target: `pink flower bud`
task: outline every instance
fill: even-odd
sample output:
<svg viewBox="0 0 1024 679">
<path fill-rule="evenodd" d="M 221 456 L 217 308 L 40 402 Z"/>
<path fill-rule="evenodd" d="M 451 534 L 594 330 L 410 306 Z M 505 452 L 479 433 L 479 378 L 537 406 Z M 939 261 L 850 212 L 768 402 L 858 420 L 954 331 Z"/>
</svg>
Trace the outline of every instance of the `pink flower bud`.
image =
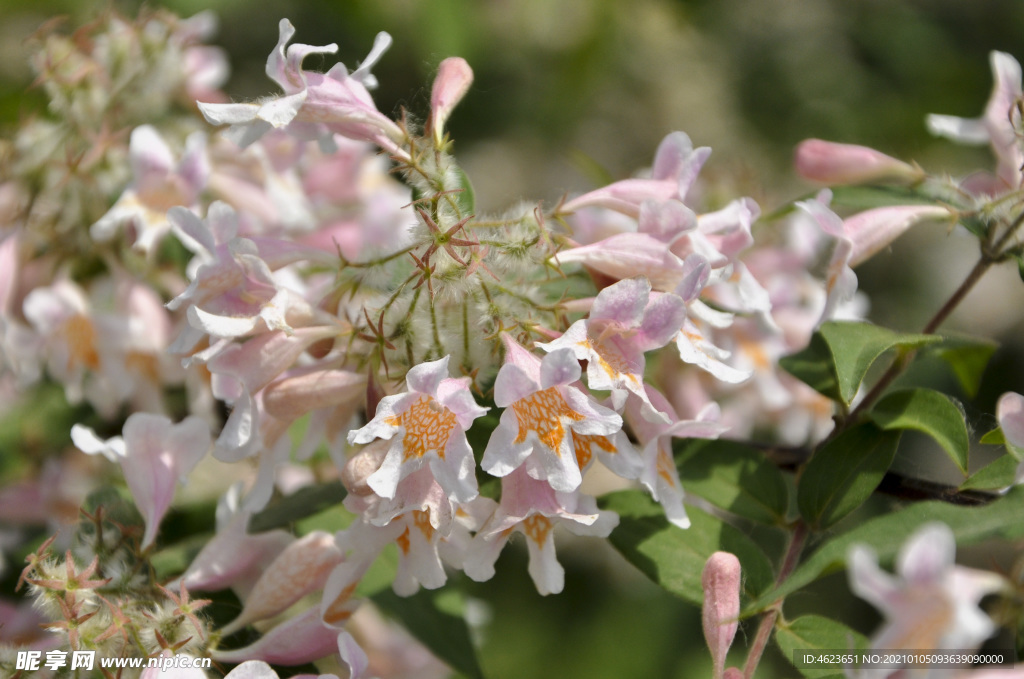
<svg viewBox="0 0 1024 679">
<path fill-rule="evenodd" d="M 473 80 L 473 74 L 472 70 L 466 61 L 459 57 L 450 57 L 440 63 L 438 73 L 433 85 L 431 99 L 431 125 L 435 143 L 439 144 L 442 138 L 444 125 L 455 107 L 467 92 Z"/>
<path fill-rule="evenodd" d="M 909 180 L 918 179 L 922 176 L 922 172 L 908 164 L 873 149 L 863 146 L 837 143 L 816 139 L 808 139 L 798 145 L 795 152 L 795 169 L 805 179 L 825 184 L 856 184 L 884 180 Z"/>
<path fill-rule="evenodd" d="M 256 660 L 279 665 L 298 665 L 323 658 L 337 651 L 338 630 L 329 627 L 321 621 L 319 608 L 313 607 L 272 628 L 256 642 L 243 648 L 227 650 L 213 650 L 211 655 L 215 661 L 225 663 L 237 663 Z M 255 673 L 254 677 L 262 676 Z"/>
<path fill-rule="evenodd" d="M 713 663 L 713 678 L 722 679 L 726 655 L 732 643 L 738 627 L 738 617 L 740 609 L 740 589 L 741 569 L 739 561 L 733 554 L 725 552 L 716 552 L 707 560 L 702 576 L 702 587 L 704 591 L 704 603 L 702 612 L 704 635 L 712 655 Z"/>
<path fill-rule="evenodd" d="M 949 219 L 952 215 L 946 208 L 930 205 L 903 205 L 878 208 L 859 213 L 845 220 L 843 224 L 844 235 L 852 241 L 852 250 L 848 263 L 849 267 L 856 267 L 890 244 L 917 222 L 930 219 L 935 220 Z"/>
<path fill-rule="evenodd" d="M 335 544 L 334 536 L 322 531 L 315 531 L 288 546 L 267 568 L 255 585 L 240 615 L 222 630 L 226 636 L 253 622 L 277 615 L 307 594 L 322 587 L 328 576 L 335 566 L 342 561 L 342 554 Z"/>
</svg>

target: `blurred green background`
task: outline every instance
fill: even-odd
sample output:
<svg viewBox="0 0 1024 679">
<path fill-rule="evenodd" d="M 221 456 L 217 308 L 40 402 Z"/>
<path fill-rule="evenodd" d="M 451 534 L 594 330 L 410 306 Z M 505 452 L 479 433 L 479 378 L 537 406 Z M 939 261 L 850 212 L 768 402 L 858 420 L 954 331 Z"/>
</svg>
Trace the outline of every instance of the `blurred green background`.
<svg viewBox="0 0 1024 679">
<path fill-rule="evenodd" d="M 715 150 L 702 176 L 725 198 L 751 194 L 766 211 L 813 190 L 790 170 L 792 147 L 807 136 L 861 144 L 956 175 L 991 165 L 987 149 L 962 148 L 930 137 L 922 124 L 929 111 L 972 117 L 979 115 L 992 87 L 987 54 L 995 48 L 1024 58 L 1024 2 L 1013 0 L 519 0 L 360 1 L 294 0 L 180 0 L 147 3 L 186 15 L 212 8 L 222 22 L 214 43 L 228 50 L 233 73 L 226 90 L 236 101 L 271 94 L 275 86 L 262 74 L 265 58 L 276 42 L 278 19 L 288 17 L 297 28 L 296 41 L 315 45 L 339 43 L 339 59 L 351 68 L 366 55 L 378 30 L 393 34 L 394 46 L 375 70 L 381 85 L 374 98 L 382 112 L 397 113 L 403 106 L 421 118 L 426 114 L 432 77 L 441 58 L 464 56 L 475 70 L 475 85 L 450 122 L 457 154 L 475 185 L 478 205 L 495 212 L 522 199 L 555 201 L 565 192 L 586 190 L 609 178 L 622 178 L 649 164 L 660 139 L 677 129 Z M 711 666 L 701 636 L 698 611 L 649 584 L 605 545 L 589 541 L 581 549 L 561 548 L 570 579 L 563 595 L 541 599 L 529 583 L 522 550 L 503 556 L 494 581 L 468 587 L 471 595 L 490 602 L 491 622 L 485 637 L 483 664 L 491 677 L 707 677 Z M 966 237 L 917 230 L 859 272 L 862 286 L 873 296 L 873 320 L 902 329 L 918 329 L 974 262 L 976 248 Z M 0 125 L 6 130 L 44 105 L 41 92 L 32 89 L 25 40 L 48 18 L 63 14 L 76 27 L 110 6 L 133 16 L 142 3 L 71 0 L 0 0 Z M 951 326 L 993 336 L 1003 343 L 973 412 L 991 411 L 1000 392 L 1020 388 L 1021 286 L 1015 271 L 996 272 L 970 299 Z M 773 664 L 781 677 L 795 674 L 780 658 L 770 657 L 765 675 Z M 335 59 L 312 57 L 305 66 L 326 69 Z M 867 607 L 858 604 L 868 630 L 875 620 Z M 736 645 L 745 647 L 753 628 L 741 632 Z M 842 577 L 822 589 L 844 591 Z"/>
</svg>

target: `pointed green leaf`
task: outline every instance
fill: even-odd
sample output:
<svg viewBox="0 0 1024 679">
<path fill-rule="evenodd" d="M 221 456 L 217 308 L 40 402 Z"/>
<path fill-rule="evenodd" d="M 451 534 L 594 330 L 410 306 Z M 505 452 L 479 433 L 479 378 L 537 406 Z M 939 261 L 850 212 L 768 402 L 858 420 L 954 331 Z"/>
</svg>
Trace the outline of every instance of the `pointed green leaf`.
<svg viewBox="0 0 1024 679">
<path fill-rule="evenodd" d="M 782 585 L 763 595 L 749 607 L 751 611 L 759 610 L 803 587 L 820 577 L 843 568 L 849 548 L 852 544 L 862 543 L 871 546 L 883 561 L 892 559 L 910 535 L 926 523 L 936 521 L 944 522 L 952 529 L 958 546 L 993 538 L 1012 540 L 1024 538 L 1024 486 L 1018 486 L 989 504 L 981 506 L 963 506 L 941 501 L 930 501 L 914 503 L 901 510 L 869 520 L 849 531 L 827 541 L 799 566 Z"/>
<path fill-rule="evenodd" d="M 926 348 L 927 353 L 937 356 L 950 367 L 967 396 L 972 398 L 977 394 L 983 374 L 993 354 L 998 347 L 997 343 L 987 339 L 968 337 L 957 337 L 945 336 L 942 341 Z"/>
<path fill-rule="evenodd" d="M 913 334 L 902 334 L 867 323 L 830 321 L 822 325 L 807 348 L 779 361 L 782 367 L 829 398 L 850 404 L 872 364 L 881 356 L 890 350 L 915 348 L 942 341 L 940 336 Z"/>
<path fill-rule="evenodd" d="M 1005 445 L 1006 443 L 1005 437 L 1000 427 L 997 427 L 983 435 L 979 441 L 979 443 L 989 445 Z"/>
<path fill-rule="evenodd" d="M 807 465 L 799 479 L 797 499 L 800 512 L 811 526 L 821 529 L 831 526 L 861 505 L 878 486 L 893 460 L 901 432 L 884 432 L 868 422 L 852 428 L 840 434 L 818 451 Z"/>
<path fill-rule="evenodd" d="M 668 522 L 661 507 L 643 492 L 633 490 L 610 493 L 600 499 L 602 508 L 616 511 L 620 517 L 620 523 L 610 536 L 611 543 L 631 563 L 662 587 L 698 606 L 703 602 L 701 575 L 706 561 L 715 551 L 726 551 L 737 555 L 743 569 L 743 601 L 750 601 L 770 587 L 773 581 L 772 567 L 766 556 L 751 539 L 732 526 L 694 507 L 686 507 L 692 526 L 684 530 Z"/>
<path fill-rule="evenodd" d="M 253 533 L 289 526 L 296 522 L 324 511 L 341 503 L 346 495 L 346 490 L 339 480 L 318 485 L 305 487 L 273 503 L 265 509 L 252 516 L 249 523 L 249 531 Z"/>
<path fill-rule="evenodd" d="M 870 414 L 870 419 L 882 429 L 888 431 L 912 429 L 929 435 L 943 448 L 965 476 L 967 475 L 970 440 L 963 412 L 960 407 L 947 396 L 936 391 L 922 388 L 891 392 L 875 405 Z"/>
<path fill-rule="evenodd" d="M 754 521 L 771 524 L 784 524 L 789 504 L 786 482 L 778 468 L 764 457 L 763 453 L 740 443 L 722 440 L 695 440 L 687 441 L 678 455 L 681 460 L 679 465 L 680 475 L 687 493 L 693 493 L 732 513 Z"/>
<path fill-rule="evenodd" d="M 465 599 L 458 590 L 448 588 L 434 591 L 422 590 L 410 597 L 398 597 L 389 588 L 373 596 L 373 601 L 387 613 L 400 621 L 412 634 L 438 657 L 454 669 L 470 679 L 483 679 L 483 674 L 464 614 Z"/>
<path fill-rule="evenodd" d="M 832 352 L 840 394 L 844 403 L 850 404 L 871 365 L 883 354 L 890 350 L 898 348 L 905 349 L 916 348 L 941 341 L 940 337 L 932 335 L 912 334 L 901 334 L 869 323 L 827 322 L 819 330 Z"/>
<path fill-rule="evenodd" d="M 960 490 L 999 490 L 1010 487 L 1015 482 L 1017 470 L 1021 462 L 1011 455 L 1004 455 L 985 466 L 973 474 L 960 486 Z"/>
<path fill-rule="evenodd" d="M 783 654 L 803 676 L 813 679 L 820 679 L 834 675 L 843 669 L 842 665 L 827 665 L 800 662 L 795 654 L 799 651 L 828 651 L 832 653 L 841 653 L 868 649 L 869 640 L 863 635 L 832 619 L 815 615 L 807 615 L 787 623 L 782 623 L 777 626 L 775 633 L 775 639 Z"/>
<path fill-rule="evenodd" d="M 455 167 L 456 182 L 457 187 L 462 190 L 454 194 L 455 200 L 462 217 L 467 217 L 475 214 L 475 193 L 471 182 L 468 176 L 461 167 Z"/>
<path fill-rule="evenodd" d="M 782 357 L 779 361 L 779 365 L 788 372 L 833 401 L 841 401 L 832 353 L 827 343 L 820 334 L 815 332 L 806 348 L 797 353 Z"/>
</svg>

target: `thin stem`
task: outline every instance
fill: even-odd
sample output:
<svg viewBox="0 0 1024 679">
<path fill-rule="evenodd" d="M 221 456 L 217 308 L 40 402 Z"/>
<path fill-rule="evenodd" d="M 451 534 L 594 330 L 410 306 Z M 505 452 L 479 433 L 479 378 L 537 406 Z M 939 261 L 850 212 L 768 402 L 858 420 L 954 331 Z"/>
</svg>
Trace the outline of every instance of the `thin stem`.
<svg viewBox="0 0 1024 679">
<path fill-rule="evenodd" d="M 780 614 L 783 601 L 781 598 L 772 603 L 759 625 L 745 665 L 743 674 L 745 679 L 751 679 L 758 664 Z M 807 538 L 808 532 L 806 524 L 800 521 L 796 525 L 791 537 L 790 542 L 776 581 L 776 586 L 780 585 L 790 575 L 797 564 Z"/>
<path fill-rule="evenodd" d="M 931 334 L 941 325 L 972 289 L 996 260 L 984 255 L 975 265 L 961 284 L 945 304 L 941 307 L 927 324 L 921 332 Z"/>
</svg>

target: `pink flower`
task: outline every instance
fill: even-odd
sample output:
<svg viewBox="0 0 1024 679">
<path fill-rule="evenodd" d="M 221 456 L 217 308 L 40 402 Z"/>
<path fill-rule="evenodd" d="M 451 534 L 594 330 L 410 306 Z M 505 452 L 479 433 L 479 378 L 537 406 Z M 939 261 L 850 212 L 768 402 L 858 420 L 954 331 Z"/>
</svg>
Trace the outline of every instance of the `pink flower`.
<svg viewBox="0 0 1024 679">
<path fill-rule="evenodd" d="M 237 493 L 232 488 L 218 507 L 218 530 L 197 555 L 181 578 L 187 590 L 215 591 L 231 587 L 244 599 L 273 559 L 295 541 L 294 537 L 286 531 L 280 529 L 251 534 L 246 530 L 252 511 L 231 511 L 237 507 Z M 172 590 L 178 586 L 177 582 L 169 586 Z"/>
<path fill-rule="evenodd" d="M 855 267 L 867 260 L 892 243 L 912 226 L 922 221 L 933 220 L 948 222 L 954 215 L 946 208 L 934 205 L 897 205 L 868 210 L 849 217 L 843 223 L 844 235 L 852 241 L 853 245 L 848 266 Z"/>
<path fill-rule="evenodd" d="M 639 402 L 635 400 L 627 402 L 625 416 L 643 448 L 641 452 L 643 468 L 639 478 L 641 483 L 662 506 L 669 521 L 684 529 L 691 525 L 683 504 L 684 495 L 672 451 L 672 438 L 716 438 L 729 429 L 718 422 L 719 408 L 717 404 L 711 403 L 704 407 L 693 420 L 681 420 L 665 396 L 650 386 L 645 384 L 648 401 L 660 412 L 667 414 L 669 422 L 651 421 L 642 416 Z"/>
<path fill-rule="evenodd" d="M 620 412 L 629 393 L 643 401 L 642 410 L 646 418 L 667 420 L 667 416 L 661 414 L 650 404 L 643 386 L 645 352 L 662 347 L 672 340 L 687 316 L 684 301 L 673 294 L 651 295 L 651 285 L 646 278 L 633 278 L 620 281 L 604 289 L 599 293 L 587 318 L 576 322 L 558 340 L 537 346 L 549 352 L 562 348 L 570 348 L 577 359 L 588 361 L 587 374 L 589 388 L 596 390 L 610 390 L 613 407 Z"/>
<path fill-rule="evenodd" d="M 253 332 L 261 323 L 271 329 L 290 329 L 287 316 L 292 312 L 309 317 L 308 306 L 295 294 L 280 286 L 274 278 L 273 271 L 301 261 L 311 261 L 329 265 L 336 263 L 336 254 L 288 241 L 268 238 L 246 238 L 238 236 L 238 216 L 233 208 L 219 201 L 210 204 L 205 222 L 184 207 L 174 207 L 168 213 L 168 218 L 182 242 L 197 255 L 189 265 L 192 280 L 187 289 L 166 304 L 169 309 L 176 310 L 185 303 L 191 304 L 188 313 L 190 324 L 198 333 L 179 339 L 177 348 L 187 351 L 201 338 L 203 332 L 219 337 L 237 337 Z"/>
<path fill-rule="evenodd" d="M 243 648 L 227 650 L 213 650 L 210 655 L 216 662 L 233 663 L 258 660 L 267 663 L 283 665 L 298 665 L 318 660 L 334 653 L 337 649 L 338 630 L 325 624 L 321 619 L 319 608 L 313 607 L 272 628 L 257 641 Z"/>
<path fill-rule="evenodd" d="M 872 639 L 872 649 L 974 649 L 995 632 L 997 626 L 977 605 L 982 597 L 1005 586 L 1004 578 L 994 573 L 955 566 L 955 544 L 954 534 L 946 524 L 932 523 L 924 526 L 911 536 L 898 555 L 896 567 L 898 578 L 879 570 L 875 553 L 865 545 L 853 545 L 848 556 L 850 585 L 854 593 L 870 602 L 885 615 L 886 623 Z"/>
<path fill-rule="evenodd" d="M 349 433 L 349 443 L 368 443 L 376 438 L 389 439 L 393 441 L 379 469 L 367 479 L 369 487 L 384 498 L 393 498 L 400 481 L 426 464 L 446 493 L 461 502 L 466 502 L 478 495 L 474 457 L 464 432 L 488 409 L 478 406 L 470 392 L 470 378 L 448 378 L 449 356 L 438 360 L 420 364 L 412 368 L 406 375 L 407 392 L 383 398 L 377 407 L 375 417 L 361 429 Z"/>
<path fill-rule="evenodd" d="M 1024 457 L 1024 396 L 1014 392 L 1007 392 L 1001 396 L 997 404 L 996 414 L 999 425 L 1003 433 L 1007 448 L 1019 458 Z M 1024 483 L 1024 460 L 1018 466 L 1015 478 L 1015 483 Z"/>
<path fill-rule="evenodd" d="M 639 216 L 641 206 L 645 201 L 652 200 L 660 202 L 675 198 L 681 200 L 685 198 L 711 151 L 708 147 L 693 148 L 690 138 L 684 132 L 674 132 L 667 136 L 657 148 L 651 179 L 628 179 L 617 182 L 570 200 L 561 206 L 560 213 L 570 213 L 585 207 L 598 206 L 626 214 L 635 218 Z"/>
<path fill-rule="evenodd" d="M 795 166 L 797 173 L 806 179 L 824 184 L 856 184 L 895 179 L 910 180 L 923 177 L 923 172 L 904 162 L 868 147 L 831 142 L 818 139 L 806 139 L 798 145 L 795 152 Z"/>
<path fill-rule="evenodd" d="M 561 592 L 564 585 L 564 570 L 556 559 L 552 532 L 555 525 L 562 524 L 574 534 L 607 537 L 618 524 L 618 517 L 614 512 L 598 510 L 594 498 L 576 493 L 556 493 L 549 484 L 531 477 L 524 467 L 518 467 L 502 479 L 502 492 L 500 505 L 476 535 L 465 562 L 465 572 L 474 580 L 485 581 L 494 576 L 494 564 L 512 532 L 517 530 L 526 536 L 529 553 L 529 572 L 540 594 L 544 595 Z"/>
<path fill-rule="evenodd" d="M 72 439 L 79 449 L 89 454 L 101 453 L 109 459 L 120 463 L 131 494 L 145 521 L 146 527 L 141 547 L 145 549 L 152 544 L 160 522 L 170 505 L 176 483 L 179 479 L 183 482 L 191 471 L 210 449 L 210 436 L 207 424 L 198 417 L 191 416 L 175 426 L 167 417 L 145 413 L 134 413 L 127 418 L 123 429 L 124 437 L 114 437 L 105 441 L 98 438 L 93 430 L 81 425 L 74 425 L 71 432 Z"/>
<path fill-rule="evenodd" d="M 668 244 L 646 233 L 624 233 L 614 235 L 596 243 L 572 248 L 559 252 L 555 257 L 559 264 L 580 263 L 615 279 L 623 279 L 641 275 L 646 276 L 656 290 L 672 290 L 683 277 L 684 261 L 670 251 Z"/>
<path fill-rule="evenodd" d="M 499 424 L 490 437 L 481 462 L 482 469 L 493 475 L 503 477 L 524 464 L 531 477 L 548 481 L 556 491 L 570 492 L 578 488 L 582 480 L 581 468 L 585 464 L 578 459 L 575 441 L 581 436 L 608 436 L 620 430 L 623 421 L 618 414 L 597 404 L 579 389 L 570 385 L 580 379 L 581 369 L 573 351 L 567 348 L 557 349 L 547 354 L 542 361 L 505 335 L 506 361 L 499 372 L 495 384 L 495 403 L 504 409 Z"/>
<path fill-rule="evenodd" d="M 294 122 L 312 126 L 315 136 L 327 140 L 335 132 L 353 139 L 370 141 L 393 153 L 402 153 L 396 144 L 406 136 L 397 125 L 377 110 L 367 89 L 376 86 L 376 80 L 369 71 L 390 45 L 391 37 L 385 33 L 378 34 L 371 52 L 359 68 L 350 74 L 342 64 L 337 64 L 326 74 L 301 70 L 301 64 L 305 56 L 312 54 L 332 54 L 338 50 L 335 44 L 320 47 L 298 44 L 285 47 L 296 31 L 286 18 L 279 23 L 279 42 L 267 61 L 266 72 L 284 91 L 286 95 L 258 104 L 239 103 L 231 104 L 198 103 L 200 110 L 209 122 L 216 125 L 227 124 L 231 126 L 226 134 L 241 147 L 247 147 L 273 128 L 283 128 Z"/>
<path fill-rule="evenodd" d="M 94 239 L 102 241 L 110 240 L 122 224 L 129 223 L 135 228 L 133 245 L 147 254 L 171 228 L 167 215 L 168 208 L 178 205 L 194 206 L 209 177 L 210 169 L 205 146 L 205 137 L 200 133 L 194 133 L 187 138 L 184 155 L 175 167 L 171 150 L 152 126 L 144 125 L 133 129 L 129 144 L 129 153 L 133 174 L 132 183 L 110 210 L 91 227 L 90 234 Z"/>
<path fill-rule="evenodd" d="M 1022 76 L 1020 64 L 1010 54 L 994 51 L 990 55 L 990 62 L 994 80 L 993 90 L 982 117 L 977 119 L 966 119 L 952 116 L 931 114 L 927 118 L 928 128 L 933 134 L 949 138 L 955 141 L 968 144 L 979 144 L 990 143 L 998 161 L 997 174 L 1007 188 L 1016 189 L 1021 185 L 1024 162 L 1024 152 L 1021 147 L 1014 121 L 1020 121 L 1013 108 L 1022 94 Z"/>
<path fill-rule="evenodd" d="M 430 125 L 436 146 L 441 144 L 444 126 L 454 108 L 467 92 L 473 81 L 473 71 L 464 59 L 457 57 L 451 57 L 442 61 L 438 68 L 438 73 L 433 84 L 431 96 L 431 116 Z"/>
</svg>

